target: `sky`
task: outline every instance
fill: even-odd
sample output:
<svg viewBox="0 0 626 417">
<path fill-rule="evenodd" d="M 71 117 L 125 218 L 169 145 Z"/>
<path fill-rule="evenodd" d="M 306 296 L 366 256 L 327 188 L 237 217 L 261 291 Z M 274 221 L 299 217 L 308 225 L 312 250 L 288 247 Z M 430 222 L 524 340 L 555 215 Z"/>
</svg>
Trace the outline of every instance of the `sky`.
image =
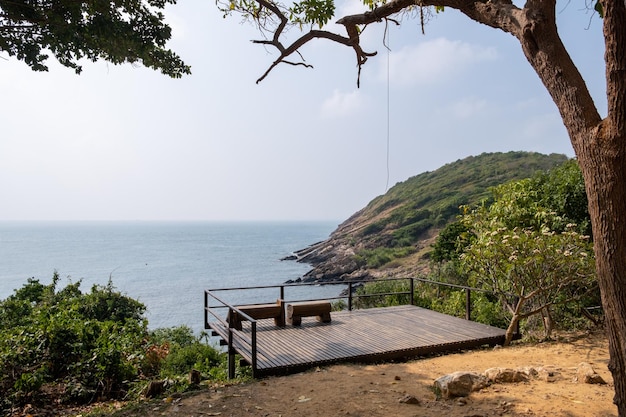
<svg viewBox="0 0 626 417">
<path fill-rule="evenodd" d="M 174 35 L 168 44 L 192 69 L 192 75 L 177 80 L 140 66 L 85 63 L 81 76 L 49 59 L 50 72 L 38 73 L 0 51 L 0 221 L 207 221 L 344 220 L 398 182 L 465 157 L 486 152 L 530 151 L 575 156 L 556 108 L 511 35 L 473 22 L 451 9 L 433 16 L 422 35 L 418 17 L 407 15 L 397 17 L 402 25 L 390 27 L 385 48 L 383 25 L 368 27 L 361 36 L 364 50 L 379 52 L 363 66 L 360 89 L 356 86 L 357 72 L 354 52 L 346 47 L 318 39 L 301 50 L 310 68 L 278 65 L 261 84 L 255 83 L 277 56 L 275 51 L 249 42 L 260 37 L 257 31 L 236 17 L 224 19 L 211 0 L 183 0 L 165 10 Z M 606 111 L 601 20 L 576 2 L 557 2 L 559 31 L 586 81 L 602 116 Z M 338 3 L 337 18 L 364 10 L 357 0 Z M 343 34 L 341 27 L 331 24 L 326 28 Z"/>
</svg>

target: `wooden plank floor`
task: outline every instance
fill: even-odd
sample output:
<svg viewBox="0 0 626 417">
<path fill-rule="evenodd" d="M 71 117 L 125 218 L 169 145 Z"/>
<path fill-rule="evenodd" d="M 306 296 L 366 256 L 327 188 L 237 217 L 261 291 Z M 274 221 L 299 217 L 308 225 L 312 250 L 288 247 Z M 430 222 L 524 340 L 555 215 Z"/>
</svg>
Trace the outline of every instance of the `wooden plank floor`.
<svg viewBox="0 0 626 417">
<path fill-rule="evenodd" d="M 301 326 L 276 327 L 272 320 L 258 320 L 257 325 L 257 376 L 293 373 L 317 366 L 342 362 L 369 362 L 414 357 L 428 354 L 503 343 L 505 330 L 461 319 L 414 306 L 400 306 L 350 311 L 332 312 L 332 323 L 318 323 L 314 317 L 303 317 Z M 251 362 L 250 348 L 236 342 L 235 348 L 246 361 Z M 220 323 L 210 323 L 211 328 L 221 337 L 226 339 L 227 331 Z M 244 321 L 243 333 L 250 335 L 250 324 Z"/>
</svg>

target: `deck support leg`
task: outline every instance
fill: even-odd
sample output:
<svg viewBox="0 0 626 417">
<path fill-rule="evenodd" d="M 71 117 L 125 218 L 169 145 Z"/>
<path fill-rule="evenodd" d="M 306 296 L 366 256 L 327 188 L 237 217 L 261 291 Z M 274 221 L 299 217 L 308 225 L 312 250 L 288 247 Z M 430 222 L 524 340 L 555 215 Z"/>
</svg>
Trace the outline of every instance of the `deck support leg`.
<svg viewBox="0 0 626 417">
<path fill-rule="evenodd" d="M 235 353 L 229 350 L 228 355 L 228 379 L 234 379 L 235 377 Z"/>
<path fill-rule="evenodd" d="M 352 311 L 352 293 L 353 289 L 352 286 L 352 282 L 349 282 L 348 285 L 348 311 Z"/>
<path fill-rule="evenodd" d="M 228 336 L 228 348 L 227 346 L 228 354 L 228 379 L 235 379 L 235 351 L 233 347 L 233 332 L 232 328 L 233 324 L 231 320 L 229 323 Z"/>
<path fill-rule="evenodd" d="M 256 321 L 251 323 L 252 329 L 252 342 L 251 346 L 252 354 L 252 364 L 251 362 L 252 370 L 252 377 L 255 378 L 257 377 L 257 367 L 258 363 L 257 358 L 257 325 Z M 281 301 L 281 309 L 282 307 L 282 299 Z M 283 313 L 284 315 L 284 308 Z M 284 319 L 283 322 L 284 324 Z"/>
</svg>

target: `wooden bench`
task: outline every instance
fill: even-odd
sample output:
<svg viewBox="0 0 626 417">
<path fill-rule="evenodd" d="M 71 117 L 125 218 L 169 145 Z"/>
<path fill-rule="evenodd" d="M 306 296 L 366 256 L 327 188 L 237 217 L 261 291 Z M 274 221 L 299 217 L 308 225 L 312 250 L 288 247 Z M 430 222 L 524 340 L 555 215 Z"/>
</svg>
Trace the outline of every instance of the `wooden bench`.
<svg viewBox="0 0 626 417">
<path fill-rule="evenodd" d="M 276 303 L 270 304 L 259 304 L 240 306 L 236 306 L 237 310 L 248 315 L 251 318 L 256 320 L 273 318 L 276 325 L 281 327 L 285 325 L 285 316 L 283 300 L 278 299 Z M 246 319 L 232 309 L 227 320 L 232 323 L 232 327 L 238 330 L 242 330 L 242 322 Z"/>
<path fill-rule="evenodd" d="M 311 302 L 307 302 L 288 304 L 287 307 L 287 323 L 296 326 L 301 325 L 302 317 L 316 316 L 318 321 L 326 323 L 331 322 L 331 303 L 326 301 L 315 301 Z"/>
</svg>

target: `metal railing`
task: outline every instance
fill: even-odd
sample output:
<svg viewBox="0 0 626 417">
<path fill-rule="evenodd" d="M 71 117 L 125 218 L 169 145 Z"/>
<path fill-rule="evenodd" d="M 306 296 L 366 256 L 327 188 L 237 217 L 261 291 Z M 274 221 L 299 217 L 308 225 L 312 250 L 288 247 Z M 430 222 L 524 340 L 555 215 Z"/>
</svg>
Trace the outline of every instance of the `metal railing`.
<svg viewBox="0 0 626 417">
<path fill-rule="evenodd" d="M 257 320 L 251 317 L 239 308 L 265 303 L 244 304 L 236 306 L 225 301 L 214 293 L 220 292 L 245 291 L 268 289 L 279 289 L 279 299 L 285 303 L 294 302 L 304 302 L 326 300 L 347 300 L 347 309 L 351 311 L 355 305 L 355 300 L 362 298 L 408 295 L 410 304 L 414 306 L 415 282 L 452 288 L 465 291 L 465 319 L 471 320 L 471 291 L 485 292 L 489 291 L 477 288 L 429 280 L 422 278 L 390 278 L 377 280 L 337 281 L 318 283 L 295 283 L 274 285 L 207 289 L 204 293 L 204 329 L 212 329 L 224 339 L 227 345 L 228 361 L 228 377 L 232 379 L 235 375 L 235 356 L 238 348 L 242 350 L 250 350 L 250 363 L 252 370 L 252 376 L 256 378 L 257 364 Z M 328 285 L 338 285 L 347 287 L 347 294 L 332 297 L 305 299 L 286 299 L 285 294 L 288 289 L 292 287 L 301 288 L 307 286 Z M 387 281 L 406 281 L 409 280 L 409 289 L 405 291 L 399 291 L 368 294 L 355 294 L 355 287 L 371 283 L 378 283 Z M 250 322 L 250 330 L 249 334 L 234 327 L 234 320 L 228 319 L 235 316 L 244 321 Z M 221 316 L 218 311 L 227 309 L 225 316 Z M 219 323 L 219 328 L 211 327 L 211 323 Z M 210 321 L 211 316 L 214 320 Z"/>
</svg>

